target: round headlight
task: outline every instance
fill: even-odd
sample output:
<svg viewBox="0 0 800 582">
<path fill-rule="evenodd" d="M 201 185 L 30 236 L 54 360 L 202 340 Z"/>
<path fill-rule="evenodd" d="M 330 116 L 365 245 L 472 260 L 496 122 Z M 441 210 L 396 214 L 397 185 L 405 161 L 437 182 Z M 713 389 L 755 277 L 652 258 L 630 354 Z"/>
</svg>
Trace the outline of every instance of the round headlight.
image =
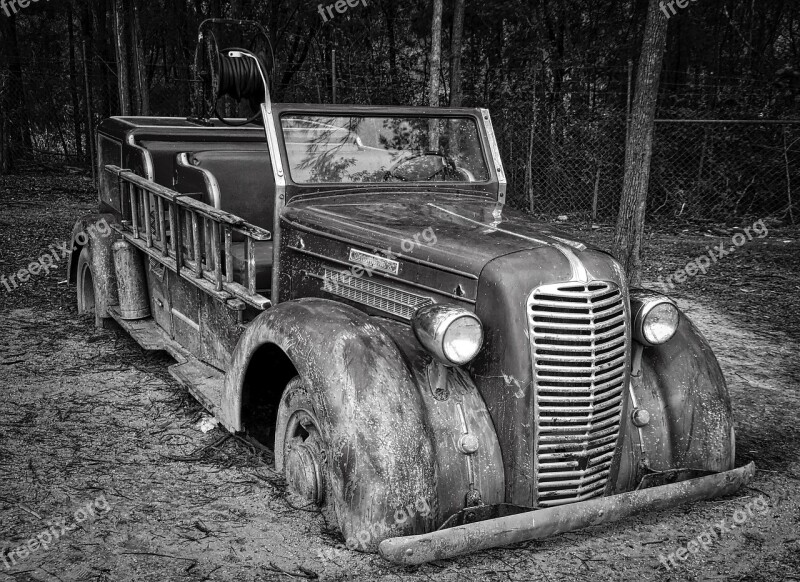
<svg viewBox="0 0 800 582">
<path fill-rule="evenodd" d="M 637 315 L 636 330 L 637 340 L 646 345 L 657 345 L 662 344 L 670 340 L 677 330 L 680 318 L 680 314 L 676 306 L 669 299 L 664 298 L 645 303 Z"/>
<path fill-rule="evenodd" d="M 449 325 L 444 333 L 443 346 L 444 354 L 450 361 L 460 364 L 468 362 L 474 358 L 480 348 L 482 341 L 482 326 L 476 317 L 463 316 L 456 319 Z"/>
<path fill-rule="evenodd" d="M 482 325 L 478 317 L 463 308 L 447 305 L 429 305 L 418 310 L 412 320 L 412 327 L 418 340 L 433 356 L 446 365 L 451 366 L 458 366 L 463 365 L 474 359 L 482 346 L 483 336 Z"/>
</svg>

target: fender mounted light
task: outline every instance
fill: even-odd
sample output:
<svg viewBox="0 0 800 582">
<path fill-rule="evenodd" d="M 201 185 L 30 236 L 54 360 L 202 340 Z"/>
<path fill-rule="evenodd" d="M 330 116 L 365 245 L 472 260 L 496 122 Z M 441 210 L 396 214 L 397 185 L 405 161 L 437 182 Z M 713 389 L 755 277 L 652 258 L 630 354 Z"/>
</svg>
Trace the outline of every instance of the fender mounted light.
<svg viewBox="0 0 800 582">
<path fill-rule="evenodd" d="M 476 356 L 482 346 L 483 338 L 483 330 L 482 323 L 476 315 L 462 308 L 450 305 L 433 304 L 420 308 L 412 318 L 412 328 L 418 340 L 436 359 L 448 366 L 458 366 L 466 364 Z"/>
<path fill-rule="evenodd" d="M 657 293 L 641 290 L 631 290 L 631 308 L 633 316 L 633 335 L 638 342 L 646 346 L 660 345 L 670 340 L 677 330 L 680 320 L 680 312 L 672 300 L 665 296 Z"/>
</svg>

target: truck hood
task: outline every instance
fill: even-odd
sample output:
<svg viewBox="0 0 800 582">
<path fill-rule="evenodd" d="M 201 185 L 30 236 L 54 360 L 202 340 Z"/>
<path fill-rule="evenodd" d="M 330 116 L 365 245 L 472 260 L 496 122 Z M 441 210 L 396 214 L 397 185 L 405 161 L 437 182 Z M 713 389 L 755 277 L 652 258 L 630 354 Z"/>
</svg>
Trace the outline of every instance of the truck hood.
<svg viewBox="0 0 800 582">
<path fill-rule="evenodd" d="M 347 194 L 294 201 L 282 211 L 282 219 L 293 227 L 330 236 L 370 251 L 408 257 L 478 276 L 489 261 L 509 254 L 544 247 L 551 247 L 576 255 L 597 249 L 525 214 L 484 198 L 444 193 L 414 193 Z"/>
</svg>

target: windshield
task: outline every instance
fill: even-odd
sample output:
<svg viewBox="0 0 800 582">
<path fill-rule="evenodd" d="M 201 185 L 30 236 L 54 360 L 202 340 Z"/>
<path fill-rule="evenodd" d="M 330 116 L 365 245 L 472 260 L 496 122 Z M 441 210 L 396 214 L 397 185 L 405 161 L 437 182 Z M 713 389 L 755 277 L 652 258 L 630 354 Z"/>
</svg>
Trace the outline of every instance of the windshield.
<svg viewBox="0 0 800 582">
<path fill-rule="evenodd" d="M 297 183 L 340 183 L 440 181 L 447 182 L 486 182 L 489 176 L 475 120 L 471 118 L 388 117 L 324 116 L 315 115 L 283 114 L 281 122 L 292 180 Z"/>
</svg>

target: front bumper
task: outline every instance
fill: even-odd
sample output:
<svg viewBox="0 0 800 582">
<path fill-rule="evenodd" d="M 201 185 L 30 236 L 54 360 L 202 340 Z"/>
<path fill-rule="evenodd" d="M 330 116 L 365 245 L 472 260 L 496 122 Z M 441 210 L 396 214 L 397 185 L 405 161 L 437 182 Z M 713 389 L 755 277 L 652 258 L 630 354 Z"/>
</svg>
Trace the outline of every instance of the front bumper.
<svg viewBox="0 0 800 582">
<path fill-rule="evenodd" d="M 694 479 L 581 502 L 526 512 L 449 528 L 425 534 L 386 539 L 379 544 L 379 552 L 382 557 L 397 564 L 414 565 L 482 550 L 550 536 L 621 519 L 646 510 L 655 511 L 687 503 L 731 494 L 752 480 L 757 470 L 752 462 L 745 467 Z"/>
</svg>

